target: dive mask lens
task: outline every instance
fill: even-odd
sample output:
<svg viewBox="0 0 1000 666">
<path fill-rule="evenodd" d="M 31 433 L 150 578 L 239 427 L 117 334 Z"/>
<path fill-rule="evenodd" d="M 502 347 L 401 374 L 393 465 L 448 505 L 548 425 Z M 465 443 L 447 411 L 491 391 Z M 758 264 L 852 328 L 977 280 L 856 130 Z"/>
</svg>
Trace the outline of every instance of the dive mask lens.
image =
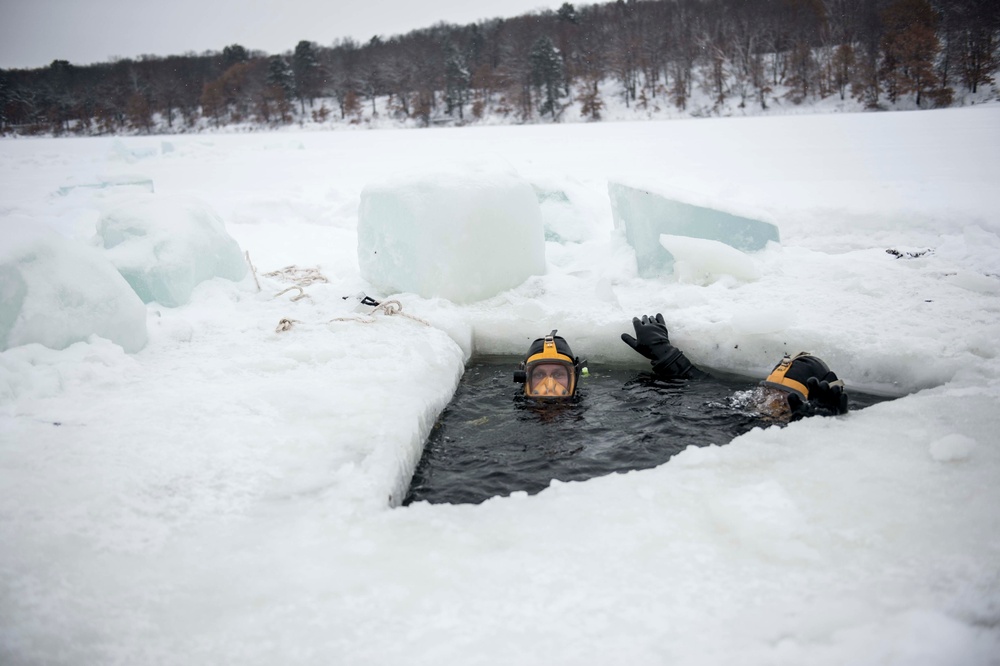
<svg viewBox="0 0 1000 666">
<path fill-rule="evenodd" d="M 763 416 L 775 419 L 784 419 L 790 416 L 791 412 L 788 402 L 788 394 L 780 390 L 769 387 L 761 387 L 756 397 L 756 408 Z"/>
<path fill-rule="evenodd" d="M 538 363 L 529 368 L 527 374 L 527 395 L 534 397 L 569 397 L 571 393 L 571 371 L 562 363 Z"/>
</svg>

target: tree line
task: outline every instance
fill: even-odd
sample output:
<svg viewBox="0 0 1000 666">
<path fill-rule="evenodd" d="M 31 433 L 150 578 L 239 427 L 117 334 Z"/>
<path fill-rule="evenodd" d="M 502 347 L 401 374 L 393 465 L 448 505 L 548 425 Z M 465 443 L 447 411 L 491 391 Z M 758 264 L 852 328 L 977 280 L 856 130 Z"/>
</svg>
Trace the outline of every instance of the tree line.
<svg viewBox="0 0 1000 666">
<path fill-rule="evenodd" d="M 359 122 L 364 110 L 422 124 L 474 122 L 490 113 L 523 122 L 560 119 L 572 101 L 586 118 L 599 121 L 610 88 L 628 105 L 671 104 L 684 111 L 697 86 L 716 104 L 768 106 L 778 92 L 793 104 L 834 95 L 859 100 L 869 109 L 910 98 L 918 107 L 949 106 L 957 90 L 973 92 L 991 83 L 1000 63 L 1000 4 L 994 0 L 619 0 L 577 8 L 566 2 L 559 9 L 459 26 L 443 23 L 390 38 L 376 36 L 363 45 L 347 38 L 326 46 L 301 40 L 290 53 L 271 55 L 232 44 L 215 53 L 150 56 L 82 66 L 57 59 L 44 68 L 0 70 L 0 133 L 92 134 L 188 130 L 205 123 L 217 127 L 242 122 L 274 127 L 307 117 L 323 123 L 335 115 L 345 122 Z"/>
</svg>

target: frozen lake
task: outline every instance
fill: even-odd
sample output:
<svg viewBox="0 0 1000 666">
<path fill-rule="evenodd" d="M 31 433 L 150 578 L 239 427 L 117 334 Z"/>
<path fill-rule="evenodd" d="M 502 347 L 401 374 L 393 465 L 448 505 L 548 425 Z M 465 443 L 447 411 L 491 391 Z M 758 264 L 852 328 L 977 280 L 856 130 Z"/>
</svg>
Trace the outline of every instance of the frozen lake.
<svg viewBox="0 0 1000 666">
<path fill-rule="evenodd" d="M 0 141 L 0 221 L 6 238 L 43 226 L 96 253 L 95 226 L 136 196 L 170 209 L 192 199 L 217 214 L 259 275 L 200 282 L 183 305 L 146 304 L 146 343 L 131 353 L 99 336 L 56 351 L 31 343 L 0 352 L 0 662 L 7 664 L 216 663 L 287 664 L 997 664 L 1000 653 L 1000 237 L 1000 105 L 926 112 L 427 130 Z M 760 379 L 785 351 L 811 350 L 854 388 L 900 398 L 845 415 L 750 431 L 724 447 L 689 448 L 659 466 L 466 505 L 418 503 L 398 508 L 431 427 L 450 399 L 471 354 L 522 354 L 531 340 L 557 328 L 588 361 L 649 367 L 618 339 L 636 314 L 664 312 L 674 342 L 700 367 Z M 388 179 L 488 168 L 512 171 L 541 192 L 560 192 L 540 205 L 546 230 L 545 273 L 488 299 L 467 303 L 380 292 L 362 278 L 358 258 L 358 210 L 364 187 Z M 613 228 L 608 181 L 667 186 L 712 205 L 766 213 L 781 230 L 781 242 L 751 256 L 756 277 L 739 279 L 716 269 L 648 279 L 638 277 L 634 253 Z M 376 315 L 374 324 L 356 322 L 357 293 L 396 298 L 414 319 Z M 326 280 L 303 287 L 309 298 L 274 297 L 292 283 L 265 274 L 292 265 L 317 268 Z M 46 312 L 65 324 L 72 302 Z"/>
</svg>

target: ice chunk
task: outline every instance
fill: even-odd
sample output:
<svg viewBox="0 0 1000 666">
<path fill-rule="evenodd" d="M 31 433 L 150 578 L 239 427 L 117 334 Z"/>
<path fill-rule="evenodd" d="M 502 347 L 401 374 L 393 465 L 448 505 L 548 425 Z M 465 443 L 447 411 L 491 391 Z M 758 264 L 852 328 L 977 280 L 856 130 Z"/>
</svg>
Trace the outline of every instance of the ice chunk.
<svg viewBox="0 0 1000 666">
<path fill-rule="evenodd" d="M 239 245 L 227 232 L 221 219 L 204 203 L 196 199 L 165 197 L 161 195 L 135 195 L 118 200 L 112 209 L 103 214 L 97 225 L 98 236 L 110 260 L 144 302 L 156 301 L 165 306 L 174 307 L 187 303 L 195 286 L 216 276 L 236 281 L 244 277 L 248 269 Z"/>
<path fill-rule="evenodd" d="M 119 160 L 129 163 L 133 163 L 139 160 L 157 156 L 159 152 L 155 146 L 137 146 L 133 142 L 129 142 L 132 147 L 127 146 L 122 140 L 116 139 L 112 145 L 110 151 L 109 160 Z"/>
<path fill-rule="evenodd" d="M 79 180 L 73 179 L 66 185 L 59 187 L 57 191 L 59 195 L 65 196 L 77 189 L 114 189 L 119 190 L 126 189 L 132 191 L 153 193 L 154 189 L 153 181 L 149 177 L 138 174 L 119 174 L 115 175 L 105 175 L 90 179 Z"/>
<path fill-rule="evenodd" d="M 775 225 L 764 220 L 746 217 L 705 205 L 706 201 L 698 201 L 695 195 L 678 191 L 663 195 L 613 182 L 608 185 L 615 227 L 624 230 L 627 241 L 635 249 L 639 274 L 642 278 L 668 274 L 673 270 L 674 258 L 659 242 L 661 234 L 700 238 L 718 241 L 743 251 L 752 251 L 764 248 L 768 241 L 779 242 L 779 232 Z"/>
<path fill-rule="evenodd" d="M 729 275 L 741 281 L 753 281 L 759 278 L 759 272 L 754 262 L 748 255 L 722 242 L 700 238 L 662 234 L 659 243 L 674 257 L 674 272 L 680 281 L 690 283 L 705 285 L 715 282 L 723 275 Z"/>
<path fill-rule="evenodd" d="M 425 297 L 442 297 L 457 303 L 467 303 L 488 298 L 518 285 L 530 276 L 544 273 L 545 265 L 543 227 L 539 205 L 531 185 L 514 175 L 500 172 L 469 172 L 461 174 L 435 174 L 368 186 L 362 191 L 358 225 L 358 257 L 362 277 L 386 292 L 413 292 Z"/>
<path fill-rule="evenodd" d="M 54 349 L 61 349 L 95 335 L 109 339 L 130 353 L 140 350 L 147 343 L 146 308 L 115 268 L 95 249 L 62 237 L 29 218 L 9 218 L 0 222 L 4 242 L 0 251 L 0 350 L 35 342 Z"/>
<path fill-rule="evenodd" d="M 572 203 L 565 191 L 545 189 L 533 184 L 533 188 L 537 197 L 542 216 L 545 240 L 558 243 L 573 242 L 580 242 L 585 239 L 584 233 L 585 229 L 580 218 L 580 212 Z"/>
</svg>

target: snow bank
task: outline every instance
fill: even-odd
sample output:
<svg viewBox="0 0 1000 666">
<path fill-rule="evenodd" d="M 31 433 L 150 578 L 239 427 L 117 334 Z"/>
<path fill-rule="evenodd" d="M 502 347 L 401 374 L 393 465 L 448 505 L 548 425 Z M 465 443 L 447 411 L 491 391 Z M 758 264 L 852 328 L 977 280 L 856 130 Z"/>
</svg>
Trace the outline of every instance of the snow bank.
<svg viewBox="0 0 1000 666">
<path fill-rule="evenodd" d="M 187 303 L 195 286 L 206 280 L 217 277 L 238 281 L 246 275 L 248 268 L 238 244 L 226 231 L 223 222 L 207 204 L 192 198 L 157 195 L 138 195 L 115 200 L 98 222 L 97 233 L 106 255 L 143 301 L 147 303 L 155 301 L 170 308 Z"/>
<path fill-rule="evenodd" d="M 545 272 L 544 237 L 539 204 L 531 185 L 512 174 L 497 172 L 472 172 L 427 175 L 367 186 L 362 192 L 358 223 L 358 259 L 363 277 L 387 293 L 410 292 L 426 297 L 438 296 L 460 303 L 483 300 L 522 283 L 527 277 Z"/>
<path fill-rule="evenodd" d="M 0 220 L 0 234 L 5 239 L 0 251 L 0 350 L 35 342 L 54 349 L 61 349 L 95 335 L 111 340 L 129 352 L 141 350 L 147 342 L 146 309 L 112 265 L 92 248 L 66 239 L 48 229 L 38 221 L 13 216 Z"/>
</svg>

